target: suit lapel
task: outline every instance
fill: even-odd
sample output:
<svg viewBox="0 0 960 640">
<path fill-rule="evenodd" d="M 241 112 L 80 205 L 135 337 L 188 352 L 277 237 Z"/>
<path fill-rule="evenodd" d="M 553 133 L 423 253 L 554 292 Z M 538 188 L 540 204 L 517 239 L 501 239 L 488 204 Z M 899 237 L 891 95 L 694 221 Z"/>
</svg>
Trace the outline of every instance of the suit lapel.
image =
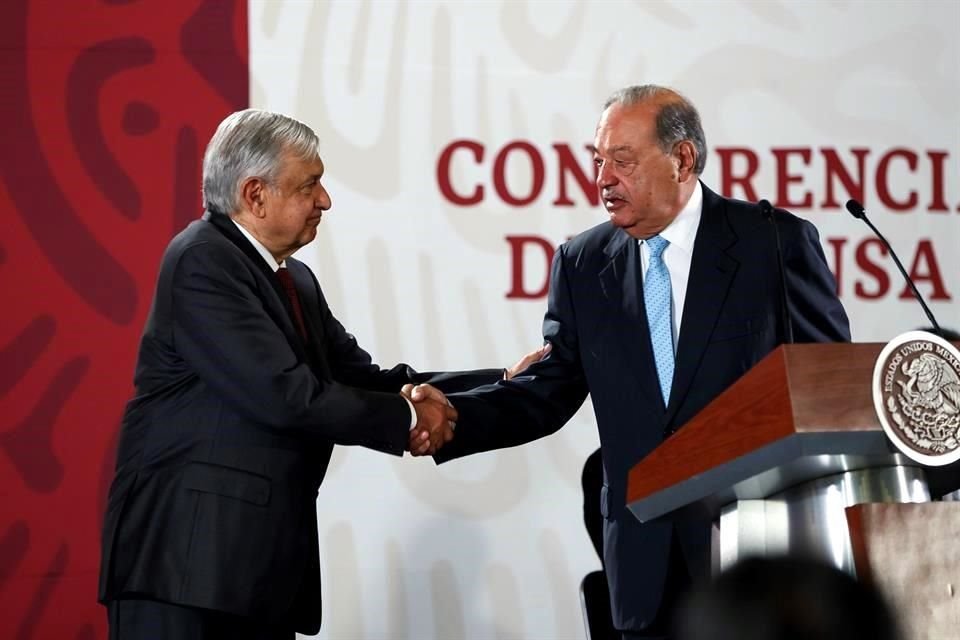
<svg viewBox="0 0 960 640">
<path fill-rule="evenodd" d="M 667 414 L 668 425 L 684 400 L 697 370 L 739 264 L 727 251 L 738 240 L 728 224 L 725 201 L 704 186 L 703 191 L 704 197 L 702 215 L 695 241 L 679 337 L 674 377 Z"/>
<path fill-rule="evenodd" d="M 617 230 L 603 251 L 611 260 L 599 273 L 600 285 L 603 294 L 611 303 L 611 308 L 620 309 L 621 315 L 617 318 L 619 324 L 613 323 L 611 330 L 617 332 L 616 339 L 622 343 L 622 348 L 630 367 L 635 368 L 641 383 L 641 389 L 648 401 L 657 403 L 663 408 L 663 402 L 656 371 L 643 298 L 640 252 L 638 242 L 622 230 Z"/>
<path fill-rule="evenodd" d="M 267 295 L 263 296 L 268 312 L 274 320 L 281 328 L 298 357 L 304 361 L 308 361 L 306 347 L 293 322 L 293 313 L 288 299 L 276 274 L 266 262 L 264 258 L 240 231 L 228 216 L 212 211 L 206 211 L 203 216 L 203 220 L 208 221 L 245 254 L 262 274 L 275 295 L 271 296 Z M 298 294 L 304 288 L 297 282 Z"/>
<path fill-rule="evenodd" d="M 313 277 L 305 265 L 298 261 L 291 259 L 287 259 L 287 266 L 293 278 L 301 304 L 301 308 L 311 342 L 306 346 L 324 377 L 331 378 L 332 376 L 325 350 L 325 333 L 321 315 L 322 311 L 319 297 Z"/>
</svg>

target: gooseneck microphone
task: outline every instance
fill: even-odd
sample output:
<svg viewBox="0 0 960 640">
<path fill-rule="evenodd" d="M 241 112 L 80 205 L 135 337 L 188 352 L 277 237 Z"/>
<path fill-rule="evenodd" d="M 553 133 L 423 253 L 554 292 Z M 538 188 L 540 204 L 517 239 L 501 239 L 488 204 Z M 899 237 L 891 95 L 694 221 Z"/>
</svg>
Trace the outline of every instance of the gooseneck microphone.
<svg viewBox="0 0 960 640">
<path fill-rule="evenodd" d="M 910 288 L 914 296 L 922 307 L 931 325 L 936 331 L 937 335 L 942 335 L 942 330 L 910 277 L 905 270 L 901 262 L 894 251 L 891 245 L 887 240 L 867 217 L 865 210 L 862 204 L 854 199 L 849 199 L 845 205 L 850 214 L 859 219 L 863 220 L 882 242 L 889 252 L 900 272 Z"/>
<path fill-rule="evenodd" d="M 777 224 L 775 218 L 775 211 L 769 200 L 763 199 L 758 202 L 763 218 L 769 221 L 773 229 L 775 240 L 778 271 L 780 283 L 780 306 L 782 337 L 782 343 L 789 344 L 794 343 L 793 327 L 789 311 L 789 294 L 787 288 L 781 243 Z"/>
</svg>

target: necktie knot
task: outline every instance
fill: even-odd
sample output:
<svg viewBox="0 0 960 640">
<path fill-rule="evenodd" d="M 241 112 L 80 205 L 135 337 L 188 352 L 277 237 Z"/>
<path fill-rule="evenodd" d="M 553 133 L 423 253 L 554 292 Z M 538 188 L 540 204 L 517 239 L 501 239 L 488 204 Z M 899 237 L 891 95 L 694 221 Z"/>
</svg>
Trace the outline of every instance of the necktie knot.
<svg viewBox="0 0 960 640">
<path fill-rule="evenodd" d="M 280 267 L 276 273 L 285 291 L 288 292 L 292 290 L 295 291 L 295 285 L 288 269 L 284 267 Z"/>
<path fill-rule="evenodd" d="M 669 245 L 669 241 L 659 235 L 656 235 L 647 239 L 646 242 L 650 251 L 650 255 L 651 259 L 659 259 L 668 245 Z"/>
</svg>

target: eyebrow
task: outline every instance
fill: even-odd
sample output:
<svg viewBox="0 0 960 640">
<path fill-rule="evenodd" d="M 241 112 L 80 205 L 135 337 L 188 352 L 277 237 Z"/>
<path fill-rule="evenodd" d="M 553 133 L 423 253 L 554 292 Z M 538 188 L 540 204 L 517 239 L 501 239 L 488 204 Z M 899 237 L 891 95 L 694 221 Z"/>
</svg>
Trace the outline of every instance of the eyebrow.
<svg viewBox="0 0 960 640">
<path fill-rule="evenodd" d="M 619 152 L 629 151 L 633 151 L 632 146 L 628 145 L 617 145 L 609 149 L 609 154 L 615 154 Z M 599 150 L 593 145 L 588 145 L 588 148 L 591 153 L 598 154 Z"/>
</svg>

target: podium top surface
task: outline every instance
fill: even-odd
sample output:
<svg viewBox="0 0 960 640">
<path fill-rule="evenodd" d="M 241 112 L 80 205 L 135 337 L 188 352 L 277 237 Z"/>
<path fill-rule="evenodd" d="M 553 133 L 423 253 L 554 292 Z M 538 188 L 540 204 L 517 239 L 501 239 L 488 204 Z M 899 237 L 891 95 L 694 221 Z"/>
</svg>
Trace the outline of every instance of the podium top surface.
<svg viewBox="0 0 960 640">
<path fill-rule="evenodd" d="M 642 522 L 682 511 L 714 516 L 724 504 L 740 499 L 760 499 L 807 480 L 849 470 L 896 464 L 916 464 L 895 453 L 874 413 L 871 389 L 873 366 L 883 346 L 879 343 L 797 344 L 778 347 L 633 468 L 629 475 L 627 505 Z"/>
</svg>

